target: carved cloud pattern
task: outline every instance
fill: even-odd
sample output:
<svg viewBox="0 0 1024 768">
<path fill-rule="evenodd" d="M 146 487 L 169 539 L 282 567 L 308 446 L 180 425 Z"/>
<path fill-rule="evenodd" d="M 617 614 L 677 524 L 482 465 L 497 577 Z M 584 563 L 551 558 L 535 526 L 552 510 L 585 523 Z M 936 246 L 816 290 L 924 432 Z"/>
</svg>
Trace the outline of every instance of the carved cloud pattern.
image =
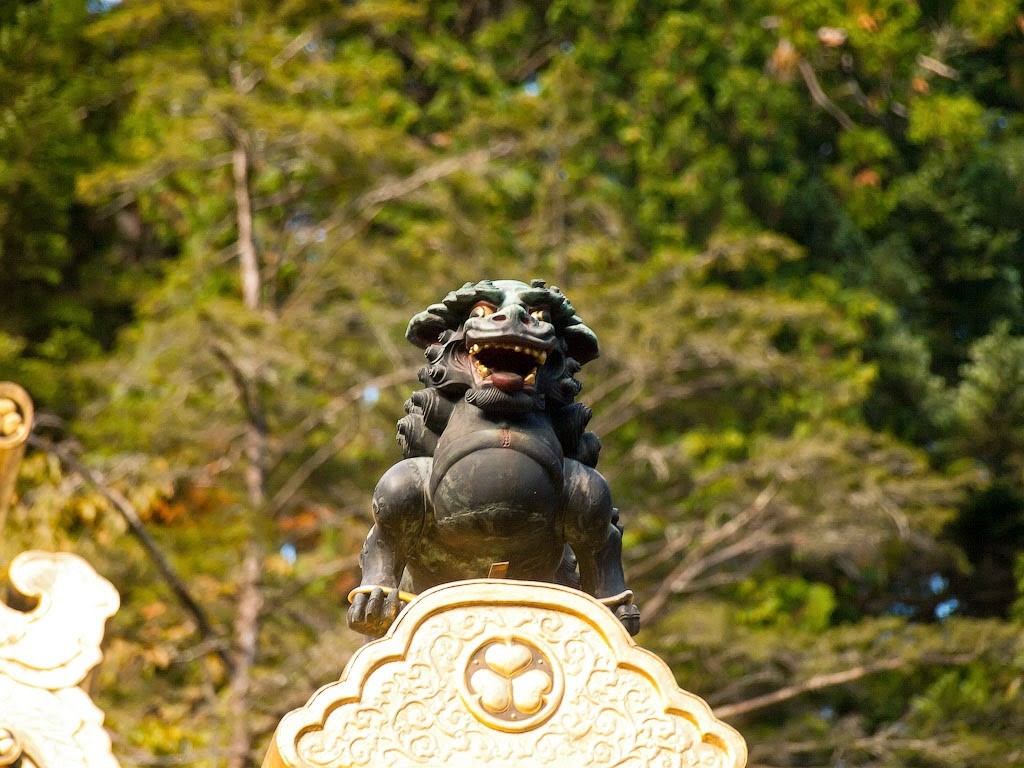
<svg viewBox="0 0 1024 768">
<path fill-rule="evenodd" d="M 444 585 L 426 592 L 406 609 L 387 636 L 358 650 L 340 681 L 320 689 L 306 706 L 284 717 L 263 768 L 329 768 L 487 765 L 491 767 L 562 765 L 585 758 L 588 765 L 622 768 L 743 768 L 747 751 L 741 735 L 715 718 L 704 701 L 679 689 L 665 663 L 637 646 L 607 609 L 581 592 L 554 585 L 482 580 Z M 519 699 L 515 699 L 514 681 L 536 671 L 520 688 Z"/>
</svg>

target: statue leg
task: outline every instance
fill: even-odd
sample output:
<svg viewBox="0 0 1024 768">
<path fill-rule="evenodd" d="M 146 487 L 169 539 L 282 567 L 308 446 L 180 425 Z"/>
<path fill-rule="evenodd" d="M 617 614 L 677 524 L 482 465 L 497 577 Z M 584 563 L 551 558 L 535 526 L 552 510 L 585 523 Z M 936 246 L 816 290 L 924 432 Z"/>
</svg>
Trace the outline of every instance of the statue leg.
<svg viewBox="0 0 1024 768">
<path fill-rule="evenodd" d="M 622 541 L 622 530 L 618 525 L 617 510 L 613 509 L 610 491 L 604 478 L 596 471 L 574 460 L 566 459 L 564 468 L 563 509 L 566 538 L 578 560 L 582 590 L 600 599 L 619 595 L 627 591 L 621 559 Z M 615 613 L 630 634 L 635 635 L 639 630 L 639 610 L 631 601 L 614 607 Z"/>
<path fill-rule="evenodd" d="M 378 637 L 384 634 L 400 612 L 399 587 L 410 547 L 414 546 L 422 529 L 426 507 L 426 491 L 431 465 L 431 458 L 420 457 L 402 461 L 392 467 L 383 475 L 374 492 L 372 505 L 374 521 L 360 555 L 362 574 L 361 586 L 368 590 L 356 594 L 348 612 L 348 624 L 353 630 L 372 637 Z"/>
</svg>

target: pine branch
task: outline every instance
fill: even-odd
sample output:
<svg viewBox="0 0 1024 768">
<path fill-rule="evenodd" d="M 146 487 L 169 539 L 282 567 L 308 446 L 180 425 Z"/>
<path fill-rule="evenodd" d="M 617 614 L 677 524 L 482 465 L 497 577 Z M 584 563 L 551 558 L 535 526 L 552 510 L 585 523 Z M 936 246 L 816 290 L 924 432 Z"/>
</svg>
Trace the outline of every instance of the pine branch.
<svg viewBox="0 0 1024 768">
<path fill-rule="evenodd" d="M 776 482 L 770 482 L 747 507 L 719 528 L 708 531 L 696 542 L 678 565 L 663 580 L 654 595 L 644 603 L 649 615 L 658 616 L 670 597 L 690 588 L 697 578 L 711 569 L 744 555 L 775 550 L 789 543 L 790 538 L 776 535 L 771 522 L 764 519 L 778 488 Z M 673 556 L 691 543 L 681 537 L 666 544 L 666 548 Z"/>
<path fill-rule="evenodd" d="M 105 483 L 99 475 L 84 465 L 65 448 L 31 435 L 28 440 L 29 444 L 36 448 L 56 455 L 65 466 L 85 480 L 110 503 L 126 522 L 131 533 L 140 544 L 157 569 L 161 577 L 170 588 L 186 611 L 193 617 L 198 633 L 203 640 L 217 641 L 221 640 L 221 633 L 215 630 L 207 614 L 190 592 L 187 586 L 166 557 L 148 530 L 133 504 L 119 492 Z M 231 661 L 220 647 L 211 646 L 211 650 L 218 655 L 228 669 L 232 668 Z"/>
<path fill-rule="evenodd" d="M 515 144 L 510 141 L 501 141 L 490 147 L 471 151 L 459 156 L 445 159 L 419 169 L 406 177 L 385 183 L 357 198 L 353 206 L 355 212 L 361 212 L 405 196 L 414 191 L 459 171 L 472 169 L 483 166 L 495 159 L 508 155 L 514 150 Z"/>
<path fill-rule="evenodd" d="M 309 43 L 317 38 L 320 33 L 319 28 L 315 25 L 293 38 L 271 61 L 269 65 L 271 69 L 278 69 L 297 55 Z M 265 69 L 257 67 L 245 77 L 241 77 L 240 72 L 234 83 L 236 91 L 239 95 L 244 95 L 252 91 L 265 77 L 267 73 Z"/>
<path fill-rule="evenodd" d="M 837 105 L 830 99 L 821 86 L 811 66 L 805 59 L 801 58 L 799 62 L 798 67 L 813 101 L 834 117 L 844 130 L 853 130 L 856 126 L 852 119 Z"/>
<path fill-rule="evenodd" d="M 336 432 L 332 439 L 321 446 L 300 465 L 273 496 L 268 505 L 268 515 L 273 516 L 280 512 L 294 496 L 313 473 L 352 440 L 354 436 L 351 429 L 346 426 Z"/>
<path fill-rule="evenodd" d="M 321 408 L 312 412 L 279 441 L 280 448 L 275 452 L 280 455 L 277 460 L 298 450 L 305 441 L 309 432 L 319 425 L 335 422 L 345 410 L 361 400 L 366 389 L 372 387 L 382 390 L 414 381 L 417 367 L 402 367 L 391 372 L 361 381 L 332 399 Z"/>
<path fill-rule="evenodd" d="M 494 160 L 511 154 L 516 149 L 516 142 L 504 139 L 488 147 L 474 150 L 421 167 L 408 176 L 386 182 L 356 198 L 349 204 L 341 207 L 338 212 L 320 221 L 317 228 L 325 233 L 335 232 L 335 241 L 347 241 L 357 236 L 367 227 L 384 205 L 408 195 L 457 172 L 475 171 L 486 166 Z M 305 299 L 304 290 L 318 283 L 322 273 L 329 261 L 325 259 L 318 266 L 306 272 L 287 300 L 284 308 L 302 306 Z"/>
<path fill-rule="evenodd" d="M 802 683 L 784 687 L 771 693 L 749 699 L 745 701 L 719 707 L 714 710 L 716 717 L 725 719 L 745 714 L 796 698 L 806 693 L 846 684 L 871 675 L 913 666 L 913 661 L 905 658 L 894 658 L 857 666 L 840 672 L 815 675 Z M 922 664 L 960 666 L 969 663 L 977 658 L 975 654 L 960 654 L 960 655 L 925 657 L 918 660 Z"/>
<path fill-rule="evenodd" d="M 299 429 L 285 438 L 278 453 L 282 456 L 292 451 L 318 424 L 333 421 L 347 408 L 360 401 L 365 390 L 371 386 L 380 389 L 388 388 L 409 381 L 414 371 L 403 369 L 362 382 L 352 387 L 343 395 L 333 400 L 299 425 Z M 346 425 L 337 430 L 332 439 L 312 453 L 281 485 L 267 505 L 268 515 L 275 516 L 281 511 L 313 473 L 340 450 L 352 437 L 352 430 Z"/>
</svg>

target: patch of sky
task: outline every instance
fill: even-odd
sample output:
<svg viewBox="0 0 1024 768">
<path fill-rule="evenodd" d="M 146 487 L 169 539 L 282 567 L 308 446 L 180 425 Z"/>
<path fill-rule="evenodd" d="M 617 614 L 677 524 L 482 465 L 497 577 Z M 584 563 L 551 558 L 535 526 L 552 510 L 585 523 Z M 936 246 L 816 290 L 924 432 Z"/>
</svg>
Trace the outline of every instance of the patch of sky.
<svg viewBox="0 0 1024 768">
<path fill-rule="evenodd" d="M 939 603 L 934 610 L 935 617 L 940 621 L 949 618 L 959 608 L 959 600 L 952 598 Z"/>
<path fill-rule="evenodd" d="M 929 588 L 933 594 L 937 595 L 943 593 L 948 588 L 949 580 L 938 573 L 933 573 L 929 578 Z"/>
<path fill-rule="evenodd" d="M 121 4 L 122 0 L 88 0 L 86 4 L 87 11 L 92 14 L 98 14 L 108 11 Z"/>
<path fill-rule="evenodd" d="M 297 559 L 297 548 L 290 542 L 282 545 L 279 552 L 283 559 L 290 565 L 294 565 Z"/>
</svg>

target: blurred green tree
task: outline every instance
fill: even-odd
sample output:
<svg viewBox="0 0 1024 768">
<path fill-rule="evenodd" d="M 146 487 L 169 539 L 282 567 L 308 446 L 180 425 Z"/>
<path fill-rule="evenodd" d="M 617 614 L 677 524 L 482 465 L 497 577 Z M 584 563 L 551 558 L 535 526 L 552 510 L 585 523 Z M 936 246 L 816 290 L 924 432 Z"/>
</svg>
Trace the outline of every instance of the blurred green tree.
<svg viewBox="0 0 1024 768">
<path fill-rule="evenodd" d="M 294 2 L 140 0 L 74 11 L 52 1 L 26 6 L 10 29 L 28 40 L 61 28 L 68 42 L 14 83 L 62 81 L 61 99 L 86 93 L 88 121 L 70 122 L 57 145 L 76 154 L 51 200 L 109 228 L 70 262 L 57 251 L 31 251 L 62 291 L 73 291 L 78 270 L 102 268 L 134 303 L 101 331 L 82 323 L 90 348 L 47 364 L 81 385 L 64 393 L 26 373 L 39 349 L 0 351 L 53 410 L 60 396 L 82 456 L 67 441 L 29 458 L 4 550 L 43 543 L 83 550 L 120 586 L 125 599 L 97 685 L 124 764 L 254 765 L 277 718 L 338 672 L 353 643 L 342 622 L 374 480 L 398 455 L 390 434 L 418 355 L 399 341 L 407 317 L 468 279 L 540 276 L 559 283 L 601 338 L 604 355 L 582 373 L 609 479 L 627 527 L 629 569 L 644 612 L 646 643 L 749 737 L 754 765 L 999 766 L 1021 762 L 1020 572 L 1020 396 L 1023 22 L 1016 2 L 874 3 L 555 1 Z M 141 553 L 124 545 L 126 512 L 117 491 L 167 555 L 208 621 L 178 604 Z M 62 327 L 59 312 L 43 302 L 17 310 L 37 331 L 6 330 L 10 337 L 45 339 Z M 26 136 L 40 129 L 29 109 L 9 121 Z M 12 288 L 28 290 L 35 276 L 15 270 Z M 2 164 L 29 144 L 0 146 Z M 85 49 L 91 71 L 68 70 Z M 42 98 L 60 121 L 69 107 Z M 4 192 L 0 211 L 22 203 Z M 29 175 L 58 173 L 43 161 Z M 0 73 L 21 71 L 8 55 Z"/>
</svg>

